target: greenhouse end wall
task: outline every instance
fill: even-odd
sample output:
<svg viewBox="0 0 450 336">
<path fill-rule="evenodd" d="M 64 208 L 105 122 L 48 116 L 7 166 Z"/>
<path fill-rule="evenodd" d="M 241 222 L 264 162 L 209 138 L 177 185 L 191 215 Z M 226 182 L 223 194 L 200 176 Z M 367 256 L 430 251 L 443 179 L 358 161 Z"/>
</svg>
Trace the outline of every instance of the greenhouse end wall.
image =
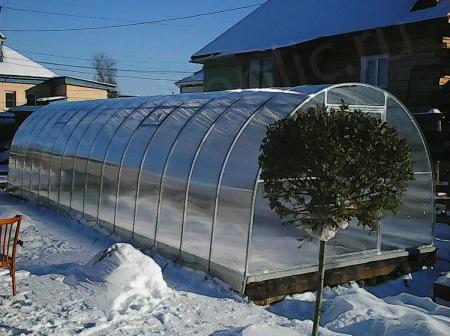
<svg viewBox="0 0 450 336">
<path fill-rule="evenodd" d="M 48 105 L 33 113 L 18 130 L 11 148 L 8 184 L 12 193 L 53 207 L 60 211 L 81 215 L 84 221 L 101 225 L 138 244 L 217 276 L 230 284 L 232 288 L 243 291 L 248 281 L 301 273 L 316 267 L 318 243 L 307 240 L 299 246 L 298 240 L 307 237 L 303 229 L 282 225 L 279 218 L 271 211 L 263 194 L 263 182 L 259 178 L 258 158 L 260 145 L 268 125 L 290 114 L 321 104 L 337 108 L 343 99 L 352 108 L 359 109 L 395 126 L 410 145 L 415 163 L 415 177 L 405 195 L 400 214 L 387 216 L 382 220 L 380 232 L 368 232 L 352 222 L 348 229 L 340 232 L 330 245 L 328 256 L 330 262 L 352 260 L 356 263 L 364 263 L 372 257 L 431 246 L 433 239 L 433 178 L 428 152 L 422 136 L 413 118 L 399 101 L 388 93 L 375 87 L 358 83 L 326 86 L 305 86 L 288 89 L 248 90 L 119 99 Z"/>
</svg>

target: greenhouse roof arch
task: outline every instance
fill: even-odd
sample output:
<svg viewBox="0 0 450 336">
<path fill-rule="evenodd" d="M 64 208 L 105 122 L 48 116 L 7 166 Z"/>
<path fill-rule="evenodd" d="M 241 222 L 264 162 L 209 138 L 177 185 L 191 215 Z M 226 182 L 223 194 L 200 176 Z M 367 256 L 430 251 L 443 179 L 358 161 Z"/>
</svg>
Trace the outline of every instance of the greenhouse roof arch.
<svg viewBox="0 0 450 336">
<path fill-rule="evenodd" d="M 371 258 L 422 248 L 432 249 L 434 216 L 433 207 L 433 177 L 429 155 L 424 139 L 414 119 L 398 99 L 380 88 L 360 83 L 348 83 L 335 85 L 313 85 L 284 89 L 243 90 L 52 104 L 41 108 L 31 115 L 19 129 L 13 141 L 10 156 L 8 187 L 12 193 L 50 205 L 61 211 L 66 211 L 80 215 L 87 221 L 101 225 L 140 245 L 152 247 L 163 255 L 178 259 L 221 278 L 237 290 L 244 291 L 248 284 L 308 272 L 316 267 L 317 243 L 310 241 L 298 248 L 298 239 L 307 236 L 302 229 L 283 226 L 264 200 L 258 165 L 259 147 L 269 124 L 298 111 L 321 104 L 338 108 L 343 102 L 353 109 L 359 109 L 395 126 L 410 145 L 415 163 L 415 180 L 411 182 L 398 215 L 386 215 L 379 233 L 366 232 L 355 224 L 338 235 L 330 245 L 328 261 L 339 263 L 363 263 Z"/>
</svg>

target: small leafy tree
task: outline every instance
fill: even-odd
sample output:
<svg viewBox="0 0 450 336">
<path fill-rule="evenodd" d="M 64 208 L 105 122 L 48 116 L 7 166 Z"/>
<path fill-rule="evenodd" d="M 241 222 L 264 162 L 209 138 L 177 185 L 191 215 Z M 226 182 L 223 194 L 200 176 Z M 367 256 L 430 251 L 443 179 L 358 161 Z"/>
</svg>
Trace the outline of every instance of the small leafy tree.
<svg viewBox="0 0 450 336">
<path fill-rule="evenodd" d="M 259 160 L 264 187 L 265 195 L 269 200 L 270 206 L 285 221 L 303 227 L 310 235 L 320 240 L 319 265 L 319 278 L 313 335 L 318 335 L 324 276 L 324 265 L 326 250 L 326 242 L 334 236 L 339 229 L 345 229 L 352 218 L 356 218 L 363 227 L 373 230 L 378 229 L 378 222 L 384 211 L 397 212 L 401 204 L 401 197 L 413 177 L 413 165 L 411 153 L 406 141 L 400 138 L 396 130 L 380 120 L 359 111 L 350 112 L 345 105 L 338 109 L 327 109 L 323 106 L 318 106 L 278 121 L 268 127 L 266 136 L 262 143 Z"/>
</svg>

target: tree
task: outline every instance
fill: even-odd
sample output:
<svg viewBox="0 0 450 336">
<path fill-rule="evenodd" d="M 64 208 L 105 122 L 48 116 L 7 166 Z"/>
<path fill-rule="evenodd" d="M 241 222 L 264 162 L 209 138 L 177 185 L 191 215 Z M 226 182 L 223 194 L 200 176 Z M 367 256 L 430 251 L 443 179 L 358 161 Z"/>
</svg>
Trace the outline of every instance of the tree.
<svg viewBox="0 0 450 336">
<path fill-rule="evenodd" d="M 323 106 L 318 106 L 278 121 L 268 127 L 266 136 L 262 143 L 259 161 L 265 194 L 269 201 L 270 207 L 286 222 L 303 227 L 311 236 L 320 240 L 319 264 L 319 279 L 313 335 L 318 335 L 324 276 L 324 266 L 327 241 L 334 237 L 338 229 L 345 229 L 352 218 L 356 218 L 359 224 L 371 230 L 377 230 L 379 220 L 385 211 L 397 212 L 401 204 L 401 198 L 409 183 L 413 178 L 413 163 L 411 153 L 406 141 L 400 138 L 396 130 L 380 120 L 359 111 L 350 112 L 345 105 L 338 109 L 328 109 Z"/>
<path fill-rule="evenodd" d="M 116 61 L 112 58 L 102 52 L 98 54 L 93 57 L 92 64 L 96 71 L 94 79 L 101 82 L 112 84 L 117 84 L 116 78 L 117 76 L 117 70 Z"/>
</svg>

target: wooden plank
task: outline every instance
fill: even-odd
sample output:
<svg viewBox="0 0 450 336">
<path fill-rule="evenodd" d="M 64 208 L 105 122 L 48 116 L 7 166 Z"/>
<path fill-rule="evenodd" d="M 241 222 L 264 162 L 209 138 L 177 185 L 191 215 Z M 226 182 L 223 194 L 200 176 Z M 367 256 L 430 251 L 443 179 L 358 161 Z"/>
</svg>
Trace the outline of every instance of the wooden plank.
<svg viewBox="0 0 450 336">
<path fill-rule="evenodd" d="M 401 275 L 420 270 L 425 265 L 430 266 L 434 264 L 436 260 L 436 251 L 420 254 L 412 254 L 408 256 L 365 263 L 358 265 L 326 270 L 325 275 L 325 284 L 328 286 L 333 286 L 351 281 L 363 281 L 368 284 L 376 284 L 397 277 Z M 258 304 L 266 304 L 273 298 L 278 298 L 282 296 L 316 289 L 318 278 L 317 271 L 309 273 L 258 282 L 248 284 L 245 293 L 248 298 Z"/>
</svg>

